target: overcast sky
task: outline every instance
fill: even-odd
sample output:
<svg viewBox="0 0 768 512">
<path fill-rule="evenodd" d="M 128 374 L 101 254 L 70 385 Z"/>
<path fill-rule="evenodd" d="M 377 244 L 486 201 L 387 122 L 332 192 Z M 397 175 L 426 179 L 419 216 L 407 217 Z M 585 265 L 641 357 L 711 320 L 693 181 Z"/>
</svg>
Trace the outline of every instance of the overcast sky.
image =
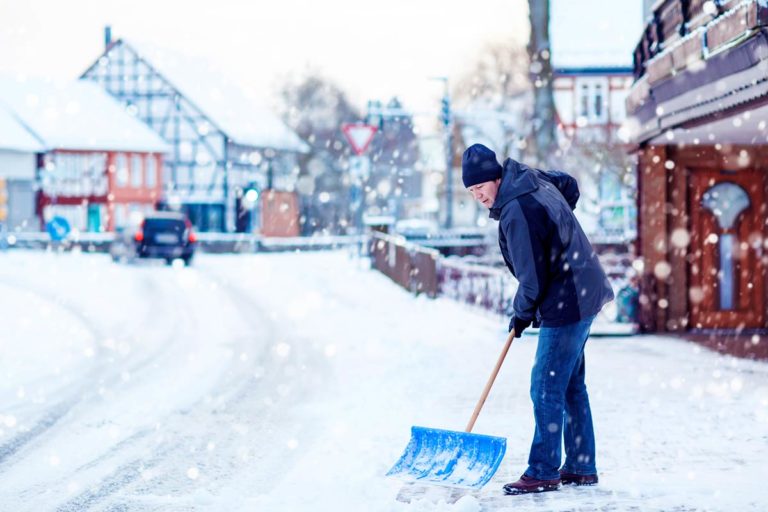
<svg viewBox="0 0 768 512">
<path fill-rule="evenodd" d="M 385 99 L 398 94 L 412 109 L 436 109 L 442 86 L 428 77 L 445 75 L 455 77 L 465 70 L 485 42 L 506 39 L 527 42 L 527 4 L 525 0 L 486 0 L 460 1 L 438 0 L 280 0 L 272 1 L 240 0 L 0 0 L 0 72 L 50 76 L 58 79 L 77 78 L 95 59 L 103 48 L 103 26 L 112 25 L 113 38 L 126 37 L 217 61 L 238 80 L 267 97 L 272 94 L 282 75 L 314 67 L 346 89 L 354 102 L 363 108 L 367 99 Z"/>
</svg>

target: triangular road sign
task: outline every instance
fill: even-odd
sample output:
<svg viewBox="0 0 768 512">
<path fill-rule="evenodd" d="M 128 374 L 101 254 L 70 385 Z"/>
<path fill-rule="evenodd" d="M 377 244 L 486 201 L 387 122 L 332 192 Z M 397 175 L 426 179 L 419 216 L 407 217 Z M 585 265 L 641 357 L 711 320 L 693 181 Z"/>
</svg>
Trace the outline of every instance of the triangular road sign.
<svg viewBox="0 0 768 512">
<path fill-rule="evenodd" d="M 374 135 L 377 131 L 377 127 L 371 125 L 361 124 L 346 123 L 342 125 L 342 131 L 353 149 L 356 155 L 361 155 L 366 151 L 372 140 Z"/>
</svg>

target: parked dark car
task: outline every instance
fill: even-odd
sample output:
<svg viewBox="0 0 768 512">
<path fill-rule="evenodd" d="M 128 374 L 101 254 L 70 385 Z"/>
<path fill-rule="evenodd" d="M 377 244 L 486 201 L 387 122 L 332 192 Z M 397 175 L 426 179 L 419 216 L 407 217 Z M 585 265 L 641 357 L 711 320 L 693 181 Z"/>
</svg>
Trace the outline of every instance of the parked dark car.
<svg viewBox="0 0 768 512">
<path fill-rule="evenodd" d="M 170 265 L 174 259 L 182 259 L 186 265 L 190 264 L 193 257 L 197 240 L 191 224 L 184 214 L 173 212 L 155 212 L 146 216 L 134 233 L 129 230 L 116 234 L 115 240 L 110 249 L 110 253 L 114 261 L 131 261 L 137 258 L 154 258 L 163 259 Z"/>
</svg>

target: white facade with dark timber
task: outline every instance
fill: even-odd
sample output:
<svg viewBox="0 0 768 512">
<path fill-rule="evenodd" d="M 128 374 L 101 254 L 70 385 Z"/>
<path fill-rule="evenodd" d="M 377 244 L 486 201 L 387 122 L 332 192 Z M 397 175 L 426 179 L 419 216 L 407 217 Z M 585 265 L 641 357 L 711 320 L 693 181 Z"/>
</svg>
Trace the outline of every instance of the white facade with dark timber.
<svg viewBox="0 0 768 512">
<path fill-rule="evenodd" d="M 299 171 L 297 155 L 308 150 L 306 144 L 268 109 L 258 107 L 256 101 L 207 64 L 163 50 L 121 39 L 112 42 L 107 34 L 106 50 L 83 75 L 82 79 L 96 82 L 163 138 L 173 148 L 167 157 L 164 181 L 164 200 L 167 206 L 181 208 L 200 231 L 248 232 L 258 228 L 258 201 L 249 200 L 255 194 L 245 194 L 250 190 L 261 192 L 268 189 L 292 191 Z"/>
</svg>

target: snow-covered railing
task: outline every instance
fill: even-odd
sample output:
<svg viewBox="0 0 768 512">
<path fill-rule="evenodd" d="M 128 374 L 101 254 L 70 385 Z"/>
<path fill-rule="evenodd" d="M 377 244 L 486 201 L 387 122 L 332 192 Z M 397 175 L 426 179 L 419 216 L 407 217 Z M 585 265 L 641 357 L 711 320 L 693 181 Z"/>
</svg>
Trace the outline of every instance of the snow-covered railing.
<svg viewBox="0 0 768 512">
<path fill-rule="evenodd" d="M 367 238 L 359 235 L 347 236 L 274 237 L 263 237 L 259 235 L 242 233 L 227 233 L 197 232 L 198 247 L 202 252 L 219 253 L 284 252 L 302 250 L 328 250 L 362 245 Z M 115 237 L 115 233 L 72 232 L 62 241 L 52 242 L 50 235 L 46 232 L 0 232 L 0 248 L 47 249 L 50 245 L 65 249 L 78 248 L 90 252 L 106 252 Z"/>
<path fill-rule="evenodd" d="M 440 257 L 439 251 L 423 247 L 406 241 L 405 237 L 388 235 L 380 232 L 374 232 L 370 240 L 369 251 L 375 268 L 409 291 L 419 294 L 424 293 L 431 297 L 436 297 L 438 288 L 437 283 L 437 262 Z"/>
<path fill-rule="evenodd" d="M 768 25 L 768 3 L 764 0 L 660 0 L 654 7 L 634 52 L 636 81 L 646 75 L 651 86 L 689 67 L 699 67 L 700 63 L 711 55 L 734 46 Z M 637 95 L 630 92 L 631 103 L 636 105 L 644 91 Z"/>
<path fill-rule="evenodd" d="M 425 293 L 431 297 L 441 296 L 480 307 L 498 314 L 505 315 L 510 309 L 512 299 L 517 288 L 517 283 L 507 270 L 465 263 L 453 258 L 445 258 L 436 250 L 406 241 L 404 237 L 373 233 L 370 244 L 370 252 L 374 267 L 389 277 L 401 286 L 415 293 Z"/>
<path fill-rule="evenodd" d="M 518 282 L 505 267 L 498 267 L 485 264 L 469 263 L 459 258 L 442 256 L 436 251 L 407 241 L 402 237 L 373 233 L 370 244 L 370 253 L 374 267 L 408 290 L 417 293 L 426 293 L 431 297 L 445 297 L 507 318 L 512 313 L 512 303 L 518 287 Z M 632 301 L 629 279 L 630 255 L 608 254 L 600 258 L 617 299 L 605 306 L 595 321 L 593 332 L 598 334 L 627 335 L 637 331 L 636 312 L 627 301 Z M 628 314 L 633 318 L 624 318 Z M 623 312 L 620 318 L 619 309 Z"/>
<path fill-rule="evenodd" d="M 207 233 L 196 233 L 201 250 L 205 252 L 219 253 L 230 252 L 240 253 L 247 252 L 279 252 L 334 249 L 362 244 L 365 238 L 357 235 L 345 236 L 274 237 L 264 237 L 259 235 L 242 233 Z"/>
<path fill-rule="evenodd" d="M 367 237 L 356 235 L 346 235 L 344 236 L 321 236 L 299 237 L 280 237 L 260 238 L 258 243 L 261 247 L 269 249 L 280 249 L 285 248 L 309 250 L 310 249 L 335 248 L 345 247 L 362 243 Z"/>
<path fill-rule="evenodd" d="M 518 286 L 517 282 L 506 268 L 499 268 L 469 264 L 448 258 L 441 258 L 438 263 L 438 295 L 482 308 L 500 315 L 508 315 L 511 310 L 511 304 Z"/>
<path fill-rule="evenodd" d="M 64 241 L 52 242 L 49 232 L 19 232 L 11 231 L 9 232 L 0 232 L 0 249 L 16 248 L 23 249 L 45 249 L 51 246 L 61 247 L 66 249 L 76 247 L 91 252 L 97 252 L 106 250 L 114 239 L 114 233 L 72 232 Z"/>
</svg>

